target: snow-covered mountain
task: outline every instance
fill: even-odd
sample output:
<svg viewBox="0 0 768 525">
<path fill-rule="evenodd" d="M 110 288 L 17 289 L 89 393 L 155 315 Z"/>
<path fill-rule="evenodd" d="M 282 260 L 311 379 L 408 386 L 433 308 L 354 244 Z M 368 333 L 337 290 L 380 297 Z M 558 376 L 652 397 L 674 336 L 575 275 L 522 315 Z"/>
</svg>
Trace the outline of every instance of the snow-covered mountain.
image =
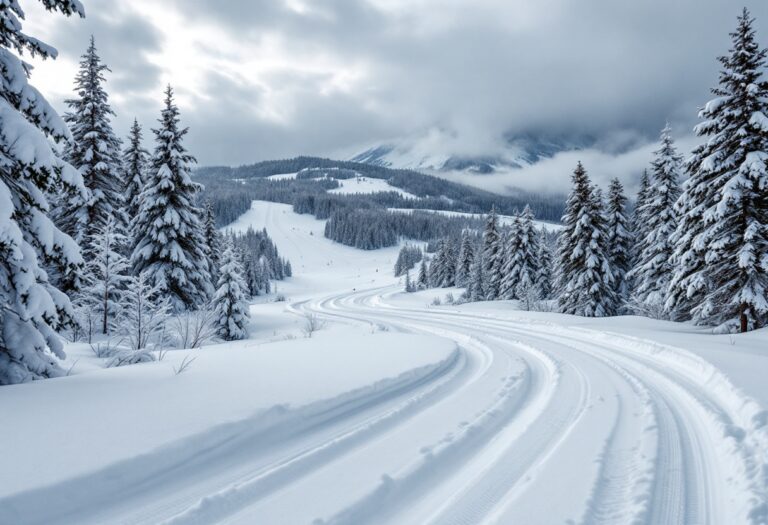
<svg viewBox="0 0 768 525">
<path fill-rule="evenodd" d="M 581 139 L 551 138 L 527 134 L 506 136 L 496 147 L 489 148 L 493 153 L 457 153 L 461 148 L 453 147 L 456 140 L 448 141 L 440 140 L 434 132 L 421 137 L 398 140 L 383 144 L 373 145 L 352 156 L 349 160 L 392 168 L 438 171 L 461 171 L 482 174 L 489 174 L 497 171 L 521 168 L 551 157 L 560 152 L 580 149 L 590 145 L 590 139 Z"/>
</svg>

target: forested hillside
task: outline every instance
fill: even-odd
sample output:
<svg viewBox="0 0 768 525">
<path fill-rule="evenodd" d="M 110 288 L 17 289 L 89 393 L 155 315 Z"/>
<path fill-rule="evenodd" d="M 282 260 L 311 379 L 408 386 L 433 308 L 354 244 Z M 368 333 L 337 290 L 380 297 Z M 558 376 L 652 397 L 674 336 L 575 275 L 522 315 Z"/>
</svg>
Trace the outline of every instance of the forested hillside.
<svg viewBox="0 0 768 525">
<path fill-rule="evenodd" d="M 484 213 L 494 207 L 500 214 L 511 214 L 528 204 L 540 220 L 557 222 L 561 219 L 565 197 L 558 194 L 541 195 L 519 190 L 509 197 L 495 194 L 411 170 L 398 170 L 354 162 L 302 156 L 293 159 L 266 161 L 239 167 L 203 167 L 196 170 L 193 177 L 205 185 L 205 197 L 213 203 L 220 226 L 226 225 L 248 209 L 252 200 L 264 200 L 292 204 L 338 187 L 337 180 L 361 177 L 384 180 L 393 187 L 402 190 L 418 198 L 409 198 L 395 192 L 370 194 L 356 201 L 355 206 L 380 208 L 385 207 Z M 270 179 L 269 177 L 298 172 L 295 178 Z"/>
</svg>

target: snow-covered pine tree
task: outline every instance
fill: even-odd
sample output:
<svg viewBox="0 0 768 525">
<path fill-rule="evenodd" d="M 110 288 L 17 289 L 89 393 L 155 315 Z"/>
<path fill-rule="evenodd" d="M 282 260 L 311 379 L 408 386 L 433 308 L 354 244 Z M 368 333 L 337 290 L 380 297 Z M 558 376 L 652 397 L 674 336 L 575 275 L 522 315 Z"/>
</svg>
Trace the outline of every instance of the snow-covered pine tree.
<svg viewBox="0 0 768 525">
<path fill-rule="evenodd" d="M 212 203 L 207 201 L 205 207 L 204 232 L 206 253 L 206 257 L 210 273 L 211 282 L 218 282 L 218 271 L 221 255 L 221 235 L 216 227 L 215 216 Z"/>
<path fill-rule="evenodd" d="M 417 279 L 417 287 L 420 289 L 425 289 L 429 288 L 429 275 L 426 258 L 425 256 L 422 260 Z"/>
<path fill-rule="evenodd" d="M 624 194 L 623 187 L 618 178 L 613 178 L 610 183 L 606 207 L 606 218 L 608 255 L 610 259 L 610 264 L 614 271 L 614 288 L 621 302 L 626 301 L 628 297 L 629 289 L 626 276 L 631 267 L 632 235 L 630 228 L 630 223 L 626 210 L 627 199 Z"/>
<path fill-rule="evenodd" d="M 83 274 L 83 287 L 74 300 L 76 306 L 90 309 L 89 315 L 97 315 L 99 322 L 101 334 L 109 334 L 120 313 L 122 295 L 129 280 L 130 266 L 127 258 L 123 255 L 127 238 L 123 232 L 123 228 L 114 218 L 109 217 L 106 224 L 94 233 L 91 238 L 87 240 L 92 249 L 92 258 L 86 262 Z"/>
<path fill-rule="evenodd" d="M 474 259 L 472 265 L 469 284 L 466 292 L 468 300 L 472 302 L 483 301 L 486 299 L 487 295 L 485 283 L 486 283 L 485 272 L 485 263 L 483 259 L 483 252 L 479 250 L 476 250 Z"/>
<path fill-rule="evenodd" d="M 552 294 L 552 282 L 554 271 L 551 251 L 545 230 L 542 229 L 539 240 L 536 267 L 536 278 L 535 282 L 536 296 L 541 300 L 546 300 L 550 298 Z"/>
<path fill-rule="evenodd" d="M 516 217 L 513 226 L 510 231 L 510 241 L 508 247 L 508 252 L 502 284 L 502 297 L 506 299 L 519 299 L 517 292 L 519 286 L 522 282 L 528 295 L 536 280 L 538 248 L 538 234 L 534 226 L 534 214 L 527 204 L 523 213 Z"/>
<path fill-rule="evenodd" d="M 521 226 L 521 218 L 518 210 L 515 210 L 513 214 L 512 225 L 501 233 L 501 241 L 503 248 L 503 258 L 501 266 L 501 281 L 499 291 L 499 298 L 507 300 L 516 298 L 515 291 L 518 275 L 512 271 L 518 257 L 517 250 L 520 244 Z"/>
<path fill-rule="evenodd" d="M 674 249 L 671 238 L 678 224 L 678 219 L 675 204 L 680 195 L 679 182 L 681 159 L 676 150 L 667 124 L 661 133 L 661 147 L 655 151 L 651 167 L 650 187 L 641 213 L 645 226 L 646 235 L 641 243 L 642 249 L 629 276 L 634 283 L 630 301 L 631 307 L 641 313 L 658 317 L 662 314 L 670 281 L 672 277 L 672 257 Z"/>
<path fill-rule="evenodd" d="M 690 179 L 680 200 L 680 207 L 683 217 L 676 233 L 675 270 L 667 306 L 679 312 L 681 306 L 692 306 L 694 321 L 718 326 L 726 331 L 735 328 L 744 331 L 763 326 L 768 320 L 768 83 L 763 78 L 767 50 L 759 48 L 753 27 L 754 20 L 745 8 L 733 33 L 730 54 L 719 59 L 722 65 L 718 87 L 712 90 L 715 97 L 699 114 L 703 121 L 695 129 L 696 134 L 707 139 L 695 152 L 689 167 Z M 703 228 L 692 223 L 703 218 Z M 685 226 L 691 227 L 691 231 L 682 231 Z"/>
<path fill-rule="evenodd" d="M 643 250 L 643 244 L 647 236 L 647 222 L 643 215 L 650 191 L 650 179 L 647 169 L 644 169 L 640 179 L 639 187 L 634 206 L 631 218 L 632 247 L 630 261 L 630 272 L 626 275 L 627 284 L 631 291 L 634 285 L 631 278 L 631 271 Z"/>
<path fill-rule="evenodd" d="M 472 262 L 474 258 L 474 243 L 468 230 L 464 230 L 461 239 L 461 243 L 458 254 L 458 258 L 456 268 L 456 275 L 455 282 L 456 286 L 463 287 L 467 287 L 470 279 Z"/>
<path fill-rule="evenodd" d="M 482 258 L 484 266 L 483 271 L 483 285 L 486 300 L 495 300 L 499 298 L 500 294 L 502 278 L 502 267 L 504 260 L 504 249 L 498 223 L 498 217 L 496 213 L 495 207 L 493 207 L 487 217 L 483 235 L 483 241 Z"/>
<path fill-rule="evenodd" d="M 21 20 L 24 16 L 18 2 L 4 2 L 0 14 L 0 147 L 2 154 L 0 165 L 0 306 L 0 385 L 18 383 L 30 380 L 61 375 L 63 371 L 55 359 L 64 357 L 61 341 L 54 330 L 72 319 L 73 313 L 69 300 L 49 282 L 44 266 L 54 267 L 63 272 L 69 272 L 83 261 L 76 243 L 54 225 L 47 215 L 50 211 L 45 195 L 67 191 L 78 199 L 86 201 L 89 195 L 77 170 L 58 158 L 48 139 L 58 142 L 71 138 L 64 122 L 37 90 L 27 82 L 32 67 L 13 53 L 28 52 L 33 56 L 55 58 L 57 53 L 52 47 L 22 32 Z M 45 4 L 49 11 L 57 11 L 68 16 L 75 14 L 84 16 L 83 6 L 76 0 L 48 0 Z"/>
<path fill-rule="evenodd" d="M 404 288 L 405 292 L 410 293 L 412 293 L 416 291 L 416 287 L 412 281 L 410 277 L 410 271 L 406 269 L 405 274 L 405 284 Z"/>
<path fill-rule="evenodd" d="M 134 245 L 131 260 L 134 275 L 146 272 L 152 286 L 158 286 L 164 295 L 168 296 L 175 312 L 203 306 L 212 293 L 201 212 L 195 205 L 195 197 L 202 187 L 190 179 L 190 166 L 194 159 L 181 144 L 188 128 L 179 128 L 179 111 L 173 100 L 173 90 L 168 86 L 158 129 L 154 129 L 156 144 L 144 191 L 140 195 L 140 210 L 132 224 L 132 234 Z"/>
<path fill-rule="evenodd" d="M 613 273 L 607 253 L 607 239 L 605 221 L 597 193 L 591 185 L 587 173 L 579 161 L 572 177 L 573 188 L 566 202 L 565 214 L 562 219 L 564 227 L 560 234 L 558 253 L 562 294 L 558 298 L 559 309 L 564 313 L 592 317 L 615 315 L 618 301 L 613 288 Z"/>
<path fill-rule="evenodd" d="M 123 169 L 123 180 L 125 184 L 124 192 L 125 208 L 129 219 L 137 216 L 140 208 L 139 197 L 144 188 L 145 184 L 146 171 L 148 164 L 149 153 L 142 145 L 142 140 L 143 136 L 141 127 L 135 118 L 129 134 L 127 145 L 123 153 L 122 165 Z"/>
<path fill-rule="evenodd" d="M 222 265 L 220 271 L 221 275 L 217 284 L 217 290 L 213 299 L 213 305 L 218 336 L 227 341 L 243 339 L 248 336 L 247 325 L 250 316 L 249 309 L 245 294 L 245 285 L 242 275 L 242 268 L 231 242 L 228 242 L 221 259 Z"/>
<path fill-rule="evenodd" d="M 90 199 L 84 200 L 68 194 L 62 199 L 59 220 L 62 229 L 80 245 L 86 261 L 91 259 L 95 248 L 89 245 L 89 239 L 97 238 L 97 233 L 103 230 L 111 216 L 122 227 L 128 224 L 124 195 L 125 184 L 122 175 L 121 143 L 113 131 L 110 119 L 114 114 L 108 100 L 108 95 L 104 87 L 106 81 L 104 73 L 110 70 L 101 60 L 97 53 L 94 40 L 91 36 L 90 44 L 82 58 L 75 82 L 76 98 L 65 100 L 69 110 L 63 117 L 70 127 L 73 139 L 66 151 L 66 160 L 81 173 L 85 185 L 90 191 Z M 77 276 L 65 275 L 62 284 L 66 290 L 78 290 Z"/>
<path fill-rule="evenodd" d="M 436 258 L 439 261 L 436 276 L 436 286 L 441 287 L 450 287 L 455 285 L 456 255 L 453 241 L 449 238 L 442 240 Z"/>
</svg>

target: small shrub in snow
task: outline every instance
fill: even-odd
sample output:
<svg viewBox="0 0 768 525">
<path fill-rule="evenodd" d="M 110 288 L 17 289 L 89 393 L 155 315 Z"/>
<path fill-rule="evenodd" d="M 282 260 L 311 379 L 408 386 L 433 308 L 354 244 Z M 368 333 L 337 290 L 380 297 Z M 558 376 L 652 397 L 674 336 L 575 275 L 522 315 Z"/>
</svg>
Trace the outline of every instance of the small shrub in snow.
<svg viewBox="0 0 768 525">
<path fill-rule="evenodd" d="M 99 358 L 108 358 L 112 357 L 117 354 L 120 350 L 117 344 L 108 339 L 107 341 L 95 343 L 90 344 L 90 347 L 94 354 Z"/>
<path fill-rule="evenodd" d="M 276 295 L 274 299 L 274 302 L 285 302 L 286 300 L 286 296 L 281 293 L 280 293 Z"/>
<path fill-rule="evenodd" d="M 448 293 L 447 295 L 446 293 L 445 302 L 447 304 L 455 304 L 455 299 L 452 293 Z"/>
<path fill-rule="evenodd" d="M 443 303 L 442 302 L 439 296 L 435 297 L 434 298 L 431 304 L 433 305 L 431 306 L 439 306 Z"/>
<path fill-rule="evenodd" d="M 179 375 L 188 369 L 192 363 L 196 360 L 196 357 L 185 356 L 181 363 L 180 363 L 178 367 L 174 366 L 173 368 L 175 375 Z"/>
<path fill-rule="evenodd" d="M 184 349 L 198 348 L 210 341 L 216 336 L 216 328 L 214 311 L 210 308 L 204 308 L 196 311 L 183 313 L 175 317 L 171 324 L 171 335 L 175 342 L 177 348 Z"/>
<path fill-rule="evenodd" d="M 304 314 L 304 325 L 302 330 L 307 338 L 311 338 L 313 333 L 323 328 L 325 324 L 316 314 L 308 312 Z"/>
<path fill-rule="evenodd" d="M 156 360 L 155 355 L 150 350 L 143 348 L 144 349 L 135 350 L 127 349 L 117 352 L 105 365 L 107 368 L 123 366 L 147 362 L 152 362 Z"/>
</svg>

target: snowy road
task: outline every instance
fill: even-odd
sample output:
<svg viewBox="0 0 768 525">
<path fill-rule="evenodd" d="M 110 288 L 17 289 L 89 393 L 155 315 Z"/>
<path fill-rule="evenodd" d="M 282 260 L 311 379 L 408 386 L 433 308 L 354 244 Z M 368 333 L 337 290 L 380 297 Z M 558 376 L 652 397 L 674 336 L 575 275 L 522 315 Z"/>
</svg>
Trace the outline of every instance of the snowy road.
<svg viewBox="0 0 768 525">
<path fill-rule="evenodd" d="M 348 501 L 342 508 L 297 509 L 296 521 L 318 516 L 329 523 L 532 523 L 736 523 L 765 522 L 765 476 L 766 434 L 760 419 L 765 414 L 748 399 L 742 399 L 718 371 L 690 353 L 627 337 L 554 325 L 502 321 L 470 313 L 395 306 L 381 290 L 345 294 L 299 306 L 331 318 L 384 325 L 390 329 L 436 334 L 456 340 L 465 356 L 461 379 L 440 399 L 389 431 L 317 470 L 301 484 L 303 494 L 327 493 L 326 501 Z M 290 506 L 296 495 L 288 491 L 278 497 L 240 509 L 238 516 L 264 516 Z M 346 472 L 359 470 L 359 465 L 366 465 L 368 485 L 364 491 L 361 480 L 340 484 Z"/>
</svg>

